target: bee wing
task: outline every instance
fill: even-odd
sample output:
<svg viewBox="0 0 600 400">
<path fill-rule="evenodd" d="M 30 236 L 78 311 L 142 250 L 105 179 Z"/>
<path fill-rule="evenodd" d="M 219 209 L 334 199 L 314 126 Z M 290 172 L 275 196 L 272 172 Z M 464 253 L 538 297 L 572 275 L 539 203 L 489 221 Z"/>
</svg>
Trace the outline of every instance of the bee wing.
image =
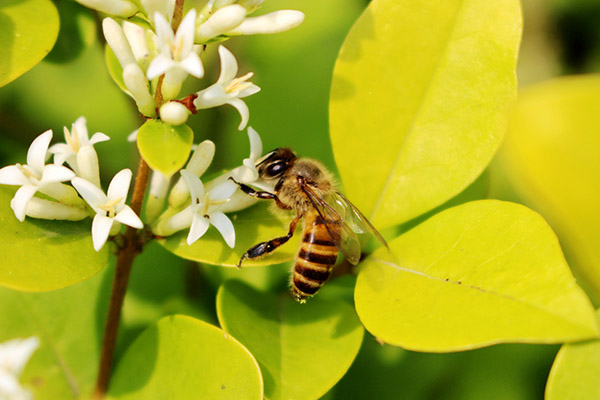
<svg viewBox="0 0 600 400">
<path fill-rule="evenodd" d="M 330 236 L 335 245 L 351 264 L 356 265 L 360 261 L 361 251 L 360 243 L 351 227 L 346 223 L 341 215 L 324 199 L 319 195 L 308 185 L 305 184 L 300 187 L 310 200 L 313 206 L 323 221 Z"/>
<path fill-rule="evenodd" d="M 367 232 L 371 234 L 384 246 L 389 249 L 387 242 L 377 230 L 370 222 L 360 211 L 357 207 L 352 204 L 345 196 L 338 192 L 334 192 L 332 195 L 332 202 L 345 211 L 344 221 L 353 228 L 356 233 L 363 233 Z"/>
</svg>

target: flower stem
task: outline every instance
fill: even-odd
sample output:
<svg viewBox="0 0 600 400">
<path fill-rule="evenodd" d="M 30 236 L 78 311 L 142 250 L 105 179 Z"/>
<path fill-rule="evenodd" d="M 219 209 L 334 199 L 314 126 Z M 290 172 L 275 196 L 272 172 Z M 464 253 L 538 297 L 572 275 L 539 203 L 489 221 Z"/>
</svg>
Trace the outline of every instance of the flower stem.
<svg viewBox="0 0 600 400">
<path fill-rule="evenodd" d="M 174 32 L 177 32 L 178 27 L 181 22 L 183 14 L 184 0 L 176 0 L 174 8 L 172 23 L 171 25 Z"/>
<path fill-rule="evenodd" d="M 145 241 L 136 228 L 128 227 L 124 236 L 124 245 L 116 252 L 116 267 L 109 305 L 101 351 L 99 369 L 93 398 L 98 400 L 104 398 L 107 390 L 110 378 L 113 358 L 116 342 L 122 307 L 133 263 L 136 257 L 141 251 Z M 148 180 L 149 168 L 146 162 L 141 157 L 136 177 L 132 199 L 131 207 L 136 214 L 140 214 Z"/>
</svg>

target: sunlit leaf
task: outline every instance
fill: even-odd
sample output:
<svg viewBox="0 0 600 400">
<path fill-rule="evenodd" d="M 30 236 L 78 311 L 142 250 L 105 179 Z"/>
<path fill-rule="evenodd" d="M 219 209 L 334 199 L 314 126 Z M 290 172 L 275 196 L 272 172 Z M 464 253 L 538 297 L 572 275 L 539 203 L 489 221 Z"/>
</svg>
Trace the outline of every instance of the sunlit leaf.
<svg viewBox="0 0 600 400">
<path fill-rule="evenodd" d="M 236 243 L 233 250 L 226 245 L 221 235 L 214 227 L 210 227 L 204 236 L 190 246 L 185 242 L 188 234 L 187 229 L 160 241 L 166 248 L 181 257 L 192 260 L 215 265 L 236 266 L 244 253 L 251 247 L 260 242 L 287 235 L 287 225 L 292 220 L 287 220 L 268 211 L 267 204 L 258 204 L 248 209 L 229 215 L 233 223 L 236 233 Z M 298 232 L 292 239 L 270 255 L 256 260 L 245 260 L 242 267 L 275 264 L 291 260 L 297 252 L 299 236 Z"/>
<path fill-rule="evenodd" d="M 65 400 L 87 398 L 91 395 L 95 381 L 99 358 L 98 346 L 102 339 L 105 318 L 109 295 L 111 270 L 107 269 L 91 279 L 61 290 L 44 293 L 26 293 L 0 288 L 0 313 L 2 320 L 0 331 L 0 342 L 17 337 L 21 338 L 35 336 L 40 339 L 40 347 L 34 354 L 23 373 L 21 381 L 25 386 L 33 391 L 35 400 Z"/>
<path fill-rule="evenodd" d="M 391 254 L 382 248 L 366 260 L 358 278 L 355 294 L 357 312 L 366 329 L 385 342 L 413 350 L 442 352 L 474 348 L 500 342 L 554 343 L 592 338 L 599 335 L 593 308 L 582 290 L 576 283 L 565 261 L 556 236 L 539 215 L 520 205 L 492 200 L 472 202 L 443 211 L 390 243 Z"/>
<path fill-rule="evenodd" d="M 528 204 L 543 214 L 557 231 L 569 255 L 573 257 L 574 263 L 600 296 L 600 191 L 600 119 L 597 114 L 600 107 L 600 74 L 581 77 L 572 77 L 557 79 L 523 90 L 516 107 L 505 143 L 500 153 L 502 165 L 517 193 Z"/>
<path fill-rule="evenodd" d="M 152 325 L 137 338 L 126 352 L 116 367 L 110 386 L 108 399 L 131 399 L 140 400 L 147 399 L 237 399 L 261 400 L 263 395 L 263 385 L 259 367 L 252 355 L 235 339 L 216 327 L 190 317 L 178 315 L 164 318 Z"/>
<path fill-rule="evenodd" d="M 364 332 L 352 307 L 343 300 L 324 300 L 316 297 L 303 304 L 298 303 L 288 293 L 283 297 L 259 292 L 247 285 L 237 281 L 229 281 L 222 286 L 217 297 L 217 310 L 220 322 L 226 331 L 240 340 L 255 356 L 261 368 L 265 384 L 265 397 L 270 400 L 281 399 L 317 399 L 328 391 L 345 373 L 358 353 Z"/>
<path fill-rule="evenodd" d="M 600 398 L 600 358 L 600 340 L 587 341 L 589 342 L 566 344 L 565 343 L 557 355 L 548 379 L 546 390 L 546 400 L 594 400 Z"/>
<path fill-rule="evenodd" d="M 506 128 L 506 112 L 516 93 L 515 67 L 521 30 L 520 3 L 516 0 L 496 2 L 485 0 L 419 1 L 373 0 L 353 27 L 345 41 L 335 67 L 330 100 L 330 128 L 335 158 L 349 198 L 380 228 L 402 223 L 439 205 L 459 193 L 480 175 L 499 146 Z"/>
<path fill-rule="evenodd" d="M 107 265 L 109 253 L 107 245 L 98 253 L 92 247 L 91 229 L 89 220 L 79 222 L 57 221 L 47 221 L 28 218 L 23 222 L 17 220 L 9 205 L 16 189 L 0 186 L 0 239 L 0 252 L 2 259 L 0 266 L 0 286 L 26 291 L 38 292 L 59 289 L 90 278 Z"/>
<path fill-rule="evenodd" d="M 0 61 L 0 87 L 12 81 L 30 69 L 45 57 L 52 48 L 57 37 L 59 28 L 59 20 L 57 11 L 51 0 L 9 0 L 0 2 Z"/>
<path fill-rule="evenodd" d="M 170 176 L 182 168 L 188 159 L 194 136 L 192 131 L 187 125 L 173 126 L 164 123 L 158 120 L 148 120 L 145 124 L 140 127 L 137 137 L 137 144 L 141 155 L 151 168 L 159 171 L 165 175 Z"/>
</svg>

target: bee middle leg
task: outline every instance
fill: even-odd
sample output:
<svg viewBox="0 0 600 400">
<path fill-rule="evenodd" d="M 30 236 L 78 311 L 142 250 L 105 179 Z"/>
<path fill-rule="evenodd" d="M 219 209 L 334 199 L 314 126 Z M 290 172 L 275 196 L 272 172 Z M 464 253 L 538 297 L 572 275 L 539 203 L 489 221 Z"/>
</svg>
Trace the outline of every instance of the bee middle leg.
<svg viewBox="0 0 600 400">
<path fill-rule="evenodd" d="M 247 250 L 241 258 L 237 266 L 239 268 L 241 268 L 242 262 L 246 259 L 250 259 L 259 258 L 263 256 L 267 255 L 271 253 L 276 249 L 287 242 L 293 235 L 296 229 L 297 224 L 302 216 L 301 214 L 298 214 L 290 224 L 288 234 L 285 236 L 280 237 L 264 242 L 259 243 Z"/>
<path fill-rule="evenodd" d="M 260 199 L 264 199 L 275 200 L 278 206 L 283 209 L 291 209 L 282 203 L 279 199 L 276 194 L 265 191 L 258 191 L 247 185 L 236 181 L 232 176 L 228 179 L 237 184 L 244 193 L 250 196 L 255 197 Z"/>
</svg>

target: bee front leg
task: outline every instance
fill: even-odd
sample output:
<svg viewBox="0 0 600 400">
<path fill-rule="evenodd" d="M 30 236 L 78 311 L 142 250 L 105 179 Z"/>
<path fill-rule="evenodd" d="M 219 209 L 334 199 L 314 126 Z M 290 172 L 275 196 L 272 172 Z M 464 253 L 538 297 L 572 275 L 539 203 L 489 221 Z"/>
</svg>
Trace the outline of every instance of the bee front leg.
<svg viewBox="0 0 600 400">
<path fill-rule="evenodd" d="M 242 262 L 246 259 L 256 259 L 267 255 L 271 253 L 276 249 L 287 242 L 293 235 L 295 231 L 297 224 L 302 216 L 301 214 L 298 214 L 290 224 L 288 234 L 285 236 L 280 237 L 264 242 L 262 242 L 254 246 L 247 250 L 241 258 L 237 266 L 239 268 L 241 268 Z"/>
<path fill-rule="evenodd" d="M 227 178 L 238 185 L 243 192 L 253 197 L 256 197 L 260 199 L 269 199 L 278 200 L 277 196 L 274 194 L 269 192 L 263 191 L 258 191 L 247 185 L 239 182 L 232 177 Z"/>
</svg>

